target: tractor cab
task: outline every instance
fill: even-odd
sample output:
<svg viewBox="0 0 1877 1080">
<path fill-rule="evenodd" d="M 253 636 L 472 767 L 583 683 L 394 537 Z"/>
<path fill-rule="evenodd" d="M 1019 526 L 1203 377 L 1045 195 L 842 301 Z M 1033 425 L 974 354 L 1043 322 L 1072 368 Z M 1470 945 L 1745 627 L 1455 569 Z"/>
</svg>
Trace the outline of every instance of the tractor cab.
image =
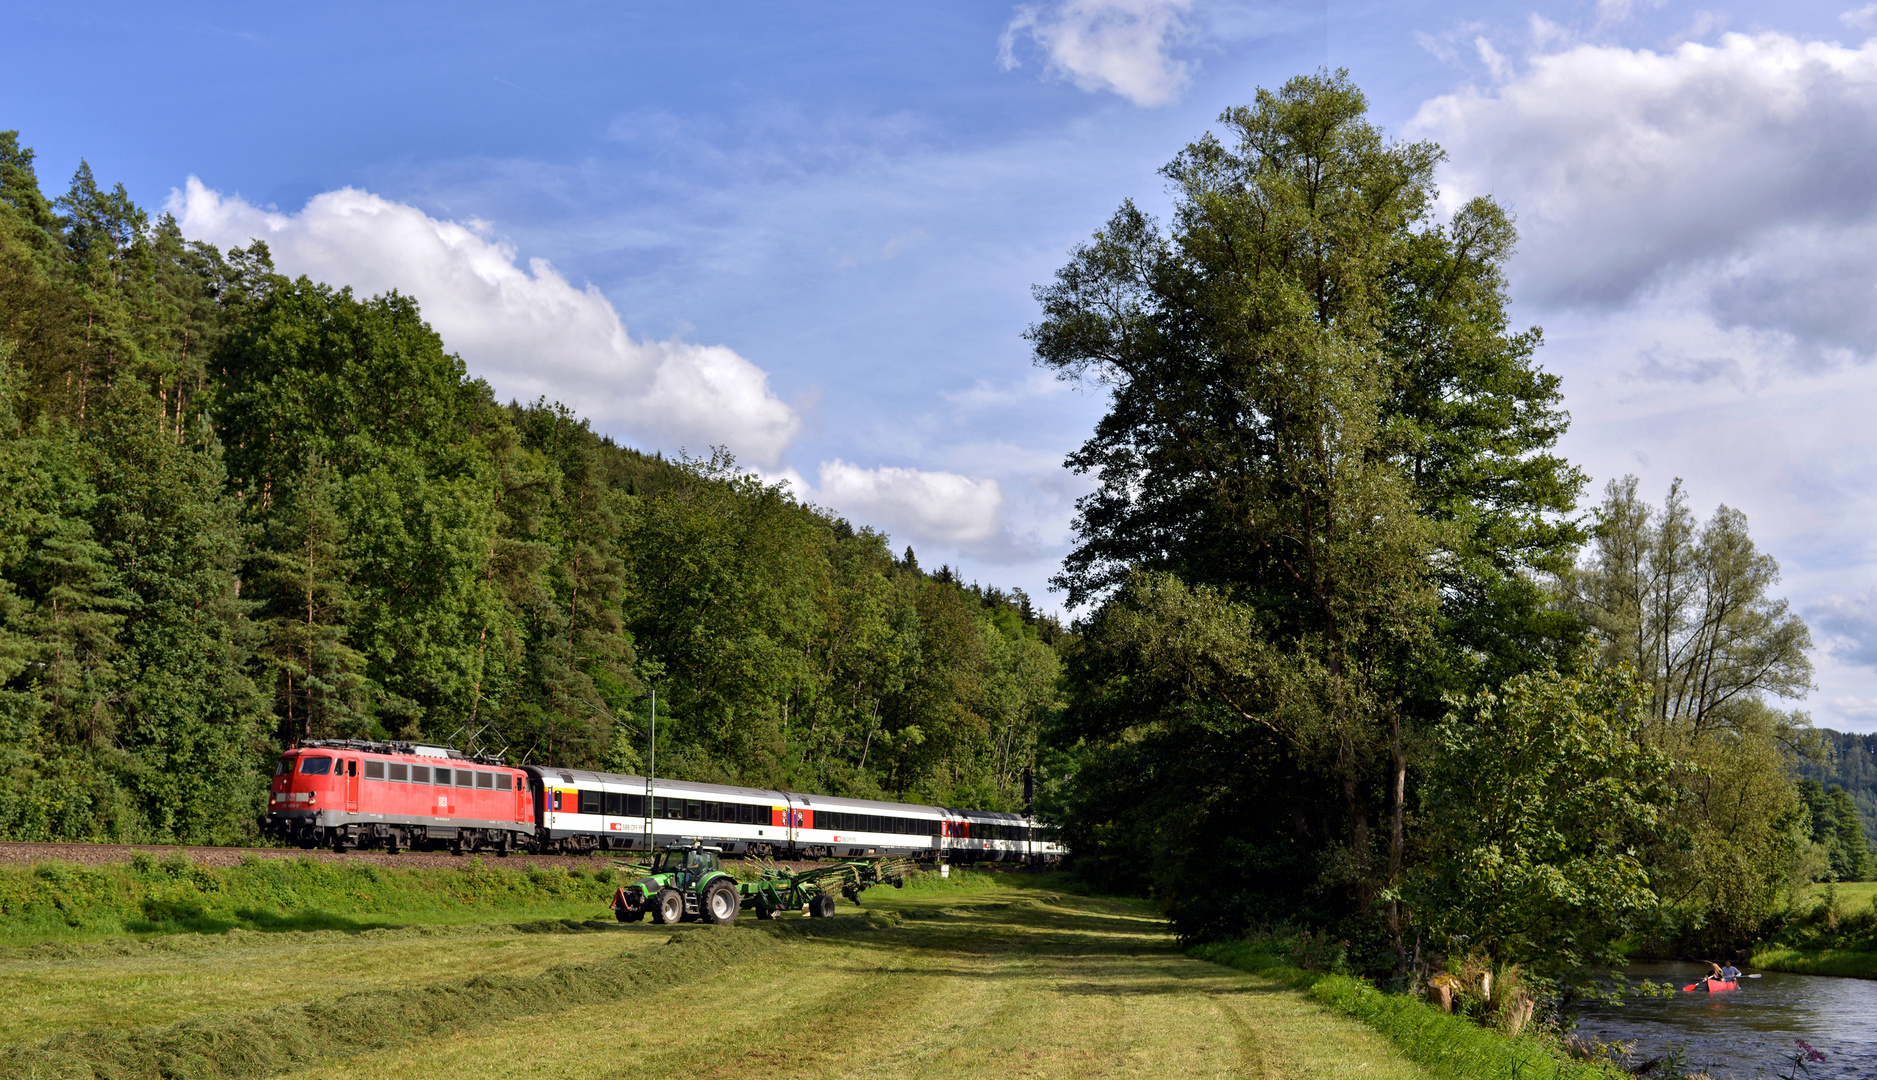
<svg viewBox="0 0 1877 1080">
<path fill-rule="evenodd" d="M 651 870 L 652 875 L 673 875 L 695 880 L 722 869 L 720 861 L 721 848 L 708 847 L 695 843 L 691 845 L 672 845 L 657 855 Z"/>
</svg>

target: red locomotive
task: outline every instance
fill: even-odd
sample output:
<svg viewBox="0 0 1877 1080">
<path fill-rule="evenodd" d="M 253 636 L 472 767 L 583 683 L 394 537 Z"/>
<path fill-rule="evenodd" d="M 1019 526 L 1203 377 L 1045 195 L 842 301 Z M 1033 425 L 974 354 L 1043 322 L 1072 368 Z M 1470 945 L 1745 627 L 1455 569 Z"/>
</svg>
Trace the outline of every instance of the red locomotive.
<svg viewBox="0 0 1877 1080">
<path fill-rule="evenodd" d="M 356 740 L 313 740 L 283 754 L 277 763 L 271 787 L 267 829 L 284 841 L 309 846 L 403 848 L 448 845 L 455 851 L 491 850 L 503 854 L 529 845 L 535 833 L 535 808 L 525 774 L 493 757 L 470 758 L 454 750 L 408 743 L 379 743 Z"/>
</svg>

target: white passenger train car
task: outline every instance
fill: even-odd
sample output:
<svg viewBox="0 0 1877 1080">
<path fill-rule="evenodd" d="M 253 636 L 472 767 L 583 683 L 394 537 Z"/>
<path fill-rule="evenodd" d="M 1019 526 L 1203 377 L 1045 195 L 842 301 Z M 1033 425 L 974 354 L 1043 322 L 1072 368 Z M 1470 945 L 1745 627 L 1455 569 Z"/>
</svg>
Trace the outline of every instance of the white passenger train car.
<svg viewBox="0 0 1877 1080">
<path fill-rule="evenodd" d="M 997 861 L 1035 863 L 1054 861 L 1064 853 L 1051 830 L 1022 815 L 810 795 L 792 792 L 658 779 L 648 805 L 645 777 L 541 766 L 525 766 L 535 803 L 538 848 L 547 851 L 641 850 L 676 842 L 702 841 L 730 853 L 791 858 L 898 856 L 953 862 Z"/>
</svg>

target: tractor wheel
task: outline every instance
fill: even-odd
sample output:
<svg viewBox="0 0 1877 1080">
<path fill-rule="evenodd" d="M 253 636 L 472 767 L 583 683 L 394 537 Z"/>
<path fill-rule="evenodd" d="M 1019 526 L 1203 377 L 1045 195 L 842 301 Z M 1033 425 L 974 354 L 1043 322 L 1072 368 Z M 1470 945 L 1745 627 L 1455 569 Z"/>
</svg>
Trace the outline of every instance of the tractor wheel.
<svg viewBox="0 0 1877 1080">
<path fill-rule="evenodd" d="M 734 923 L 740 908 L 740 897 L 734 884 L 726 880 L 720 880 L 709 887 L 702 899 L 701 909 L 704 920 L 715 925 L 725 925 Z"/>
<path fill-rule="evenodd" d="M 823 893 L 813 898 L 808 905 L 810 917 L 819 918 L 829 918 L 835 914 L 835 901 L 831 895 Z"/>
<path fill-rule="evenodd" d="M 668 887 L 660 890 L 654 898 L 651 914 L 654 922 L 661 925 L 674 925 L 682 920 L 684 913 L 684 905 L 682 895 L 676 890 Z"/>
</svg>

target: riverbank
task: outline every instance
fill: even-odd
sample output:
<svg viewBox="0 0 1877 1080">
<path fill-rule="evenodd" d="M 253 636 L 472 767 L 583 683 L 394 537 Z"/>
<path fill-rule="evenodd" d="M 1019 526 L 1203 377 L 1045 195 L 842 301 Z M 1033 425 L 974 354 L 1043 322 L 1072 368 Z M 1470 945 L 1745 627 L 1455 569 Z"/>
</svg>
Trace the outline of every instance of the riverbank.
<svg viewBox="0 0 1877 1080">
<path fill-rule="evenodd" d="M 1612 1080 L 1630 1075 L 1608 1062 L 1576 1060 L 1536 1037 L 1505 1035 L 1443 1011 L 1417 998 L 1381 992 L 1365 980 L 1342 974 L 1308 971 L 1293 965 L 1289 957 L 1261 942 L 1234 941 L 1193 946 L 1188 955 L 1278 980 L 1304 991 L 1327 1008 L 1360 1021 L 1389 1038 L 1411 1060 L 1438 1076 L 1466 1077 L 1470 1080 Z"/>
<path fill-rule="evenodd" d="M 1768 941 L 1751 950 L 1748 967 L 1789 973 L 1877 979 L 1877 883 L 1861 882 L 1819 885 L 1797 899 L 1785 925 Z"/>
</svg>

